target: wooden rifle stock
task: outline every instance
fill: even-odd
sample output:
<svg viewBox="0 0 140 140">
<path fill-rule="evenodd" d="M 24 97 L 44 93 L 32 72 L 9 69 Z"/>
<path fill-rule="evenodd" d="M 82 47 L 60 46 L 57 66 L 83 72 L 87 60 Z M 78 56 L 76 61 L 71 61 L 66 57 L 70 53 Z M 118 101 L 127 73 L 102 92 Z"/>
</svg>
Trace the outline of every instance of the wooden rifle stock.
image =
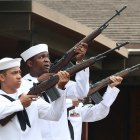
<svg viewBox="0 0 140 140">
<path fill-rule="evenodd" d="M 76 55 L 75 51 L 75 47 L 76 49 L 79 45 L 80 44 L 83 42 L 83 43 L 87 43 L 87 44 L 93 40 L 99 35 L 100 35 L 105 28 L 109 25 L 108 23 L 115 17 L 118 15 L 120 15 L 120 14 L 126 7 L 125 5 L 121 10 L 117 11 L 116 9 L 116 14 L 115 14 L 108 20 L 102 25 L 94 31 L 88 35 L 79 42 L 77 44 L 64 54 L 64 56 L 58 61 L 57 62 L 57 63 L 51 66 L 49 72 L 52 73 L 56 73 L 69 63 L 75 56 Z"/>
<path fill-rule="evenodd" d="M 89 91 L 88 96 L 90 96 L 98 91 L 104 87 L 111 83 L 110 77 L 108 77 L 92 85 Z M 129 68 L 127 68 L 115 74 L 114 75 L 114 76 L 118 76 L 125 77 L 126 76 L 131 72 L 139 68 L 140 66 L 140 64 L 138 64 Z"/>
<path fill-rule="evenodd" d="M 91 57 L 91 58 L 84 61 L 78 64 L 73 66 L 70 68 L 69 68 L 66 70 L 70 75 L 71 76 L 84 69 L 91 66 L 92 65 L 96 62 L 104 58 L 105 56 L 106 55 L 111 52 L 122 47 L 127 44 L 128 44 L 128 42 L 124 42 L 126 43 L 123 43 L 119 45 L 117 43 L 117 47 L 116 47 L 105 52 L 94 57 Z M 54 74 L 54 75 L 49 78 L 49 79 L 42 82 L 32 87 L 28 93 L 28 95 L 36 95 L 41 96 L 42 93 L 47 90 L 56 85 L 59 81 L 59 76 L 56 74 Z M 0 124 L 3 126 L 7 124 L 16 114 L 17 113 L 14 113 L 12 114 L 1 120 L 0 119 Z"/>
<path fill-rule="evenodd" d="M 3 119 L 0 120 L 0 124 L 3 126 L 5 126 L 16 114 L 16 112 L 8 116 Z"/>
</svg>

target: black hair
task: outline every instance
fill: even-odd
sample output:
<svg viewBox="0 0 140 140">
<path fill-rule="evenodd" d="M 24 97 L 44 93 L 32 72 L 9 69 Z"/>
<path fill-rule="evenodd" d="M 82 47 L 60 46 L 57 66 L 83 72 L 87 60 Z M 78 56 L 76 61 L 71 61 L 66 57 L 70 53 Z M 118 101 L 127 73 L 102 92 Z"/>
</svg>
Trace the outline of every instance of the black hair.
<svg viewBox="0 0 140 140">
<path fill-rule="evenodd" d="M 1 75 L 2 74 L 6 73 L 7 69 L 5 70 L 0 70 Z"/>
</svg>

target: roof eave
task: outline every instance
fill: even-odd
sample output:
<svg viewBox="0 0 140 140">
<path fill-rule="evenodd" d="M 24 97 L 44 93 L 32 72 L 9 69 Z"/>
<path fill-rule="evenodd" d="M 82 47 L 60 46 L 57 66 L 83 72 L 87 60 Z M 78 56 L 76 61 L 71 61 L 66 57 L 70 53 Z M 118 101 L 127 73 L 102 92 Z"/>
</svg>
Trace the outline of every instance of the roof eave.
<svg viewBox="0 0 140 140">
<path fill-rule="evenodd" d="M 47 19 L 51 20 L 51 21 L 60 25 L 64 27 L 74 31 L 75 32 L 76 32 L 84 36 L 88 35 L 89 33 L 93 32 L 93 29 L 90 28 L 70 18 L 51 9 L 50 8 L 43 5 L 34 1 L 32 1 L 32 12 Z M 116 46 L 116 42 L 101 34 L 94 40 L 96 41 L 104 46 L 105 46 L 111 49 L 112 48 L 113 48 Z M 124 57 L 128 58 L 128 53 L 127 49 L 123 47 L 123 48 L 119 49 L 121 50 L 116 50 L 117 53 Z"/>
</svg>

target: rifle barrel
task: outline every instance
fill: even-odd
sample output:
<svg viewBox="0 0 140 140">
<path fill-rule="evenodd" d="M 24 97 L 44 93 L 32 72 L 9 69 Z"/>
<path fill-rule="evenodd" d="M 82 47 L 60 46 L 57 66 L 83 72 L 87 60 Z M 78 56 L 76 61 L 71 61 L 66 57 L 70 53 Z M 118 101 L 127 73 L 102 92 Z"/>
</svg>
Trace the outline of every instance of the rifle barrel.
<svg viewBox="0 0 140 140">
<path fill-rule="evenodd" d="M 131 71 L 135 71 L 133 70 L 139 69 L 140 65 L 140 64 L 138 64 L 136 65 L 131 67 L 130 70 Z"/>
<path fill-rule="evenodd" d="M 108 50 L 108 51 L 105 52 L 96 56 L 97 57 L 103 56 L 104 55 L 114 50 L 118 49 L 118 50 L 122 47 L 128 44 L 129 44 L 129 42 L 125 42 L 121 44 L 119 45 L 120 44 L 116 44 L 116 47 Z"/>
<path fill-rule="evenodd" d="M 128 7 L 126 6 L 123 7 L 123 8 L 118 11 L 119 10 L 116 10 L 116 14 L 115 14 L 108 20 L 104 23 L 101 27 L 107 24 L 108 24 L 108 22 L 112 20 L 112 19 L 118 15 L 120 15 L 121 12 L 126 8 Z"/>
</svg>

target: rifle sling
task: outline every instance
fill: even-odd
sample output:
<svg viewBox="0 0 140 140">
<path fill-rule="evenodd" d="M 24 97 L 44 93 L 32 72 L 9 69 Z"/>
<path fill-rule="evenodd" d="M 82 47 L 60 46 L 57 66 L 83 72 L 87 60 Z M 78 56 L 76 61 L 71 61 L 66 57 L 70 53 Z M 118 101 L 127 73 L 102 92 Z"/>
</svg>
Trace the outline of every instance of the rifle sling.
<svg viewBox="0 0 140 140">
<path fill-rule="evenodd" d="M 101 95 L 100 96 L 99 92 L 97 92 L 91 95 L 90 96 L 92 100 L 93 100 L 95 104 L 99 104 L 103 99 Z"/>
<path fill-rule="evenodd" d="M 55 101 L 56 100 L 60 97 L 60 93 L 58 91 L 56 87 L 53 87 L 49 89 L 45 91 L 44 91 L 42 95 L 44 99 L 48 102 L 50 102 L 48 98 L 49 97 L 51 101 Z"/>
</svg>

